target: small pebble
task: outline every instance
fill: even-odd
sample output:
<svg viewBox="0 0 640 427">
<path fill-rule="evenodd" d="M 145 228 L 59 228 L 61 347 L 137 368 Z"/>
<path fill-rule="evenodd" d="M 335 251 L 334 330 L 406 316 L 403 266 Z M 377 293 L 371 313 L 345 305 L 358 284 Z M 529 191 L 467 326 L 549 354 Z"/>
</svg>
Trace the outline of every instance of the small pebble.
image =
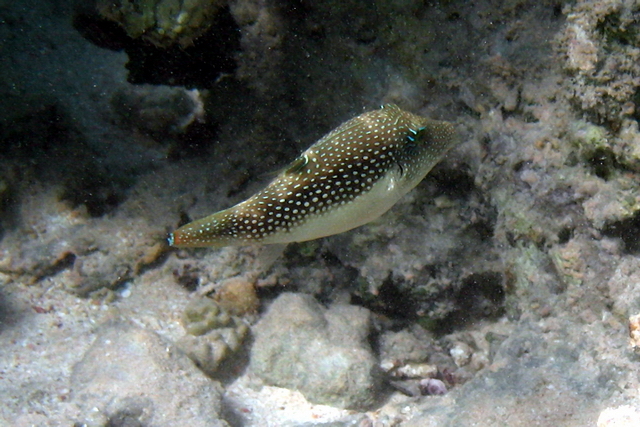
<svg viewBox="0 0 640 427">
<path fill-rule="evenodd" d="M 118 292 L 121 297 L 122 298 L 126 298 L 130 297 L 132 293 L 131 286 L 129 283 L 127 283 L 121 287 Z"/>
<path fill-rule="evenodd" d="M 430 364 L 422 363 L 408 363 L 404 365 L 397 368 L 392 374 L 393 376 L 401 378 L 432 378 L 437 374 L 438 370 L 436 366 Z"/>
<path fill-rule="evenodd" d="M 528 170 L 526 170 L 521 173 L 520 177 L 522 181 L 526 182 L 527 184 L 532 185 L 538 182 L 539 180 L 539 176 L 534 171 Z"/>
<path fill-rule="evenodd" d="M 471 356 L 472 351 L 470 347 L 466 343 L 462 342 L 458 342 L 451 348 L 450 352 L 455 364 L 459 367 L 464 366 L 469 363 Z"/>
<path fill-rule="evenodd" d="M 431 378 L 427 378 L 420 381 L 419 385 L 422 395 L 443 395 L 447 393 L 447 388 L 443 381 L 436 379 Z"/>
</svg>

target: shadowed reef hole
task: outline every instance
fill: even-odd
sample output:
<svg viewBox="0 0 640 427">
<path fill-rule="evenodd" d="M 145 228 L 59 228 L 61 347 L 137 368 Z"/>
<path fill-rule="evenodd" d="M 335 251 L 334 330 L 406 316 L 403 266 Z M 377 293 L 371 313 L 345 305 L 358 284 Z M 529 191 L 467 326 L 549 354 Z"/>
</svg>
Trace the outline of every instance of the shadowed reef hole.
<svg viewBox="0 0 640 427">
<path fill-rule="evenodd" d="M 609 223 L 602 228 L 602 232 L 605 236 L 619 238 L 622 242 L 624 246 L 623 251 L 628 254 L 632 254 L 636 255 L 640 253 L 640 212 L 629 218 Z"/>
<path fill-rule="evenodd" d="M 447 317 L 438 322 L 434 331 L 438 334 L 446 334 L 462 328 L 479 319 L 496 318 L 504 314 L 504 303 L 505 299 L 504 278 L 502 273 L 488 271 L 490 272 L 474 273 L 465 278 L 461 286 L 455 296 L 456 310 L 452 311 Z"/>
</svg>

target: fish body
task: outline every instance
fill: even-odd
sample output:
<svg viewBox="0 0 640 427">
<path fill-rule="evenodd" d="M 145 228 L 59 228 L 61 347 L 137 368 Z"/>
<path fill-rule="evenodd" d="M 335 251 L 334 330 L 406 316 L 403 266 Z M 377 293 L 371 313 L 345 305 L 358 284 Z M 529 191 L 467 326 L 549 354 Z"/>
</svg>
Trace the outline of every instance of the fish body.
<svg viewBox="0 0 640 427">
<path fill-rule="evenodd" d="M 255 243 L 267 244 L 305 241 L 340 233 L 370 222 L 389 210 L 402 196 L 415 187 L 458 140 L 453 125 L 447 122 L 431 120 L 402 110 L 394 105 L 386 105 L 377 110 L 365 113 L 346 122 L 320 139 L 299 156 L 265 188 L 248 199 L 232 207 L 182 226 L 169 236 L 170 245 L 178 247 L 193 247 L 239 245 Z"/>
</svg>

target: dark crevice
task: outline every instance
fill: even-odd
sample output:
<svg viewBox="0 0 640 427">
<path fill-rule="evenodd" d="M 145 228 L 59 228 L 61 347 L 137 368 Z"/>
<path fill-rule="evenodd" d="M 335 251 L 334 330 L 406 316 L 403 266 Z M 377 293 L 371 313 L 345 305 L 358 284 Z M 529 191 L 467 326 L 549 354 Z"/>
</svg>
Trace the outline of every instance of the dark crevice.
<svg viewBox="0 0 640 427">
<path fill-rule="evenodd" d="M 504 314 L 505 292 L 505 283 L 503 274 L 496 272 L 484 272 L 472 274 L 464 279 L 460 287 L 455 290 L 448 288 L 446 292 L 433 296 L 432 302 L 439 299 L 449 301 L 457 307 L 445 317 L 441 319 L 431 319 L 420 317 L 419 313 L 423 311 L 418 302 L 398 283 L 389 277 L 378 290 L 376 296 L 353 294 L 351 303 L 365 307 L 375 313 L 385 316 L 394 327 L 403 327 L 411 323 L 417 322 L 437 334 L 444 335 L 463 328 L 480 319 L 495 319 Z"/>
<path fill-rule="evenodd" d="M 636 255 L 640 253 L 640 212 L 629 218 L 619 221 L 612 222 L 604 226 L 602 230 L 603 235 L 610 237 L 618 238 L 622 241 L 624 246 L 623 249 L 624 253 Z"/>
<path fill-rule="evenodd" d="M 494 237 L 495 229 L 495 222 L 494 218 L 488 219 L 483 218 L 469 225 L 468 229 L 470 232 L 474 232 L 477 237 L 479 241 L 486 241 L 490 240 Z"/>
<path fill-rule="evenodd" d="M 189 292 L 193 292 L 197 290 L 199 286 L 200 282 L 200 272 L 194 267 L 190 264 L 184 264 L 181 268 L 177 268 L 173 270 L 172 274 L 177 284 Z"/>
<path fill-rule="evenodd" d="M 436 168 L 433 172 L 429 174 L 429 178 L 436 182 L 439 192 L 447 195 L 451 197 L 459 197 L 463 198 L 476 189 L 474 176 L 467 172 L 465 167 L 462 166 L 454 169 Z"/>
<path fill-rule="evenodd" d="M 630 24 L 622 24 L 622 20 L 620 12 L 613 12 L 601 19 L 596 26 L 596 30 L 600 32 L 605 37 L 609 43 L 616 42 L 624 46 L 629 45 L 636 46 L 640 29 L 636 21 Z"/>
<path fill-rule="evenodd" d="M 208 122 L 204 123 L 196 121 L 189 125 L 187 129 L 182 133 L 175 135 L 174 142 L 169 148 L 167 155 L 168 159 L 174 161 L 189 158 L 202 158 L 208 154 L 216 140 L 219 124 Z"/>
<path fill-rule="evenodd" d="M 520 172 L 524 167 L 532 164 L 532 162 L 530 161 L 521 160 L 517 162 L 516 162 L 513 167 L 513 171 L 516 173 Z"/>
<path fill-rule="evenodd" d="M 443 335 L 465 327 L 477 320 L 482 319 L 494 319 L 504 314 L 505 291 L 503 274 L 496 272 L 471 273 L 463 282 L 455 298 L 457 309 L 451 313 L 444 319 L 438 322 L 433 331 L 437 334 Z"/>
<path fill-rule="evenodd" d="M 573 228 L 567 227 L 566 227 L 559 231 L 557 236 L 559 245 L 560 244 L 564 244 L 568 242 L 571 238 L 573 235 Z"/>
<path fill-rule="evenodd" d="M 129 185 L 124 184 L 111 176 L 99 173 L 86 171 L 86 173 L 69 179 L 65 184 L 65 189 L 62 195 L 62 199 L 71 202 L 74 207 L 82 205 L 86 207 L 88 213 L 93 217 L 99 217 L 115 210 L 125 198 L 125 192 Z"/>
<path fill-rule="evenodd" d="M 142 421 L 142 420 L 150 410 L 149 403 L 144 401 L 144 399 L 140 399 L 140 402 L 133 400 L 131 402 L 127 402 L 128 406 L 118 410 L 118 411 L 109 417 L 106 424 L 106 427 L 144 427 L 148 424 Z"/>
<path fill-rule="evenodd" d="M 416 311 L 419 308 L 406 292 L 389 276 L 378 289 L 378 293 L 375 297 L 363 295 L 352 295 L 352 303 L 363 306 L 376 313 L 382 314 L 401 323 L 407 323 L 417 319 Z"/>
<path fill-rule="evenodd" d="M 179 214 L 179 220 L 177 226 L 176 224 L 176 228 L 178 228 L 189 223 L 193 221 L 193 219 L 189 216 L 187 212 L 183 211 L 182 210 Z"/>
<path fill-rule="evenodd" d="M 109 170 L 102 164 L 103 158 L 88 146 L 85 140 L 78 134 L 65 111 L 56 104 L 43 107 L 39 112 L 25 116 L 14 122 L 11 127 L 0 127 L 0 143 L 4 149 L 0 153 L 0 160 L 5 159 L 15 165 L 23 176 L 31 175 L 37 180 L 47 183 L 59 183 L 63 188 L 61 199 L 71 202 L 73 206 L 85 205 L 89 214 L 95 217 L 101 216 L 111 211 L 124 200 L 126 190 L 133 184 L 135 178 L 131 176 L 126 178 L 113 170 Z"/>
<path fill-rule="evenodd" d="M 299 288 L 297 285 L 291 283 L 289 284 L 283 284 L 279 283 L 272 286 L 262 286 L 256 288 L 256 294 L 258 298 L 261 302 L 261 312 L 269 305 L 267 302 L 275 300 L 279 295 L 285 292 L 297 292 Z"/>
<path fill-rule="evenodd" d="M 623 165 L 618 162 L 615 154 L 610 148 L 597 148 L 589 155 L 587 161 L 595 175 L 605 180 L 609 180 L 616 169 L 624 169 Z"/>
<path fill-rule="evenodd" d="M 51 265 L 46 268 L 37 279 L 42 280 L 43 278 L 53 276 L 64 270 L 71 268 L 74 264 L 77 257 L 74 253 L 70 252 L 66 252 L 60 257 Z"/>
</svg>

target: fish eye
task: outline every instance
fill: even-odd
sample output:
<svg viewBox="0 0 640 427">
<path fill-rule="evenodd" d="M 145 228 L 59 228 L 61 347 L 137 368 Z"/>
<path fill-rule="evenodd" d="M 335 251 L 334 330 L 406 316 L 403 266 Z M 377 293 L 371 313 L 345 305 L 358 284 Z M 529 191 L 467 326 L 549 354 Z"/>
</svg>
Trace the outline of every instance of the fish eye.
<svg viewBox="0 0 640 427">
<path fill-rule="evenodd" d="M 403 148 L 407 155 L 413 155 L 417 153 L 418 147 L 418 142 L 416 142 L 422 135 L 426 128 L 424 127 L 420 127 L 422 128 L 412 129 L 410 127 L 408 135 L 405 138 L 405 144 Z"/>
<path fill-rule="evenodd" d="M 424 131 L 425 131 L 426 127 L 422 127 L 415 129 L 409 128 L 408 131 L 409 131 L 407 137 L 406 135 L 406 140 L 410 141 L 414 141 L 419 138 Z"/>
</svg>

